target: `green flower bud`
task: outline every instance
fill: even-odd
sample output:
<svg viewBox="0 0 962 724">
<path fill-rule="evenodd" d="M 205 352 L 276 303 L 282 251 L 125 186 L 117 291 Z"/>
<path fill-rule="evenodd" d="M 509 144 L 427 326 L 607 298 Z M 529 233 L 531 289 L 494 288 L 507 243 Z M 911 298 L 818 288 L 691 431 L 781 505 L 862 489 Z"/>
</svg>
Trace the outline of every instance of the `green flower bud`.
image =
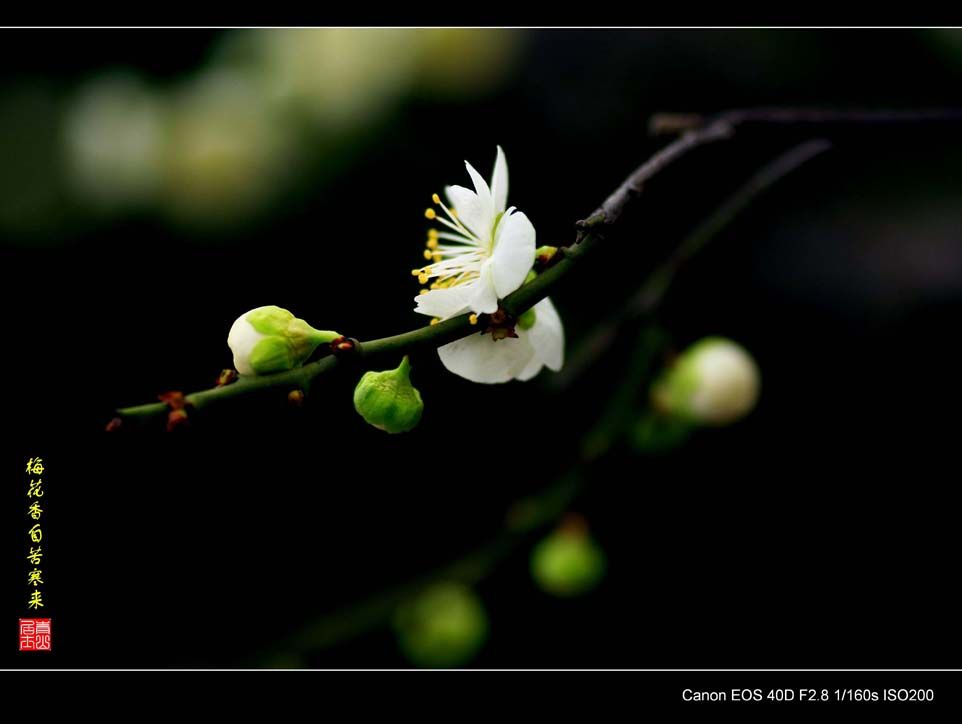
<svg viewBox="0 0 962 724">
<path fill-rule="evenodd" d="M 399 646 L 406 657 L 416 665 L 422 667 L 442 668 L 457 667 L 472 659 L 483 645 L 488 635 L 488 620 L 482 603 L 472 590 L 462 584 L 450 582 L 433 585 L 399 607 L 394 616 L 394 626 Z"/>
<path fill-rule="evenodd" d="M 673 365 L 663 373 L 652 387 L 652 401 L 656 408 L 663 412 L 678 416 L 695 423 L 707 425 L 725 425 L 736 421 L 748 413 L 754 406 L 759 395 L 760 377 L 757 365 L 745 349 L 731 340 L 718 337 L 707 337 L 694 344 L 682 353 Z"/>
<path fill-rule="evenodd" d="M 583 525 L 563 525 L 535 546 L 530 559 L 530 570 L 535 581 L 542 590 L 556 596 L 566 597 L 579 595 L 594 589 L 604 576 L 607 565 L 605 553 L 589 535 Z"/>
<path fill-rule="evenodd" d="M 420 393 L 410 382 L 410 362 L 406 355 L 397 369 L 379 372 L 369 371 L 362 376 L 354 392 L 354 404 L 357 411 L 368 423 L 382 430 L 392 433 L 406 432 L 416 427 L 421 418 L 424 406 Z"/>
<path fill-rule="evenodd" d="M 228 344 L 232 351 L 236 370 L 243 375 L 264 375 L 292 369 L 303 364 L 320 344 L 328 343 L 341 336 L 337 332 L 317 330 L 285 309 L 275 306 L 263 306 L 247 312 L 234 322 L 228 335 Z"/>
</svg>

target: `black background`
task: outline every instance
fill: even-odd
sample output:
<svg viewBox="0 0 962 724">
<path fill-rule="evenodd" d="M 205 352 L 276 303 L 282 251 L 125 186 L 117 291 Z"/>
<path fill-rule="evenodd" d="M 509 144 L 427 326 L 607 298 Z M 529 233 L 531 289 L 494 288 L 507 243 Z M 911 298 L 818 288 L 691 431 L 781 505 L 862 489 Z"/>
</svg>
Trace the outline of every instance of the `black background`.
<svg viewBox="0 0 962 724">
<path fill-rule="evenodd" d="M 561 396 L 540 382 L 486 388 L 452 377 L 431 356 L 416 360 L 415 380 L 427 403 L 423 423 L 413 434 L 390 438 L 366 426 L 350 408 L 354 378 L 339 374 L 304 411 L 242 411 L 183 435 L 102 433 L 114 406 L 151 400 L 159 391 L 206 387 L 230 360 L 225 333 L 238 313 L 262 304 L 279 304 L 317 325 L 372 339 L 422 324 L 410 309 L 426 199 L 444 183 L 463 183 L 463 158 L 486 172 L 500 142 L 511 166 L 511 201 L 533 218 L 541 243 L 567 243 L 578 220 L 660 144 L 645 134 L 647 117 L 658 110 L 710 111 L 748 105 L 958 106 L 962 56 L 924 31 L 542 31 L 531 33 L 520 64 L 499 89 L 480 99 L 444 105 L 416 98 L 404 104 L 340 177 L 260 222 L 217 237 L 191 237 L 151 217 L 77 228 L 61 244 L 3 244 L 0 278 L 4 324 L 4 594 L 6 666 L 259 666 L 265 652 L 318 616 L 450 561 L 496 533 L 511 502 L 542 487 L 569 466 L 575 445 L 616 387 L 627 343 Z M 510 558 L 478 587 L 491 617 L 492 639 L 472 665 L 499 667 L 958 667 L 957 504 L 958 317 L 962 295 L 962 135 L 894 132 L 839 136 L 832 151 L 783 182 L 718 238 L 679 278 L 660 319 L 679 347 L 707 334 L 725 334 L 748 346 L 761 365 L 764 392 L 757 412 L 733 428 L 701 433 L 676 456 L 648 461 L 621 449 L 592 469 L 588 491 L 576 502 L 611 559 L 609 576 L 597 592 L 576 602 L 550 599 L 529 583 L 525 549 Z M 705 149 L 652 184 L 611 248 L 555 297 L 571 344 L 618 305 L 650 268 L 726 194 L 795 139 L 764 137 Z M 203 61 L 217 31 L 4 31 L 0 58 L 6 90 L 41 87 L 56 97 L 93 71 L 129 64 L 164 84 Z M 17 656 L 15 619 L 24 613 L 24 462 L 35 454 L 45 457 L 46 613 L 54 619 L 54 654 Z M 405 667 L 386 629 L 304 659 L 318 667 Z M 372 238 L 382 245 L 373 259 L 356 251 Z"/>
</svg>

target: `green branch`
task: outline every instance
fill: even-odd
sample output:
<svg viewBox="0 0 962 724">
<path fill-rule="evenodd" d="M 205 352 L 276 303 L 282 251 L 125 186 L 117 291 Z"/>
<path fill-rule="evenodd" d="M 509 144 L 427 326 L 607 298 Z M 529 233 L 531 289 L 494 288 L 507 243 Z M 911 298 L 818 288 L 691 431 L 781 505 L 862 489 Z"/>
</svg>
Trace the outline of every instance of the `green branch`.
<svg viewBox="0 0 962 724">
<path fill-rule="evenodd" d="M 704 145 L 733 138 L 739 128 L 799 131 L 832 131 L 869 126 L 895 126 L 925 124 L 962 124 L 962 111 L 829 111 L 805 109 L 759 109 L 731 111 L 707 118 L 696 116 L 670 116 L 676 121 L 674 130 L 684 130 L 683 135 L 659 151 L 632 173 L 587 220 L 578 223 L 579 231 L 575 243 L 561 250 L 562 258 L 533 281 L 504 298 L 500 304 L 510 315 L 518 316 L 561 286 L 563 281 L 588 253 L 594 251 L 625 210 L 642 192 L 644 185 L 666 168 Z M 316 378 L 337 369 L 343 356 L 331 355 L 293 370 L 272 375 L 243 378 L 232 384 L 186 394 L 183 400 L 195 410 L 251 394 L 307 389 Z M 425 348 L 435 348 L 478 331 L 465 314 L 451 319 L 394 336 L 359 343 L 349 357 L 363 369 L 389 357 L 394 361 L 405 354 Z M 169 409 L 165 402 L 157 402 L 118 409 L 119 420 L 145 422 L 164 417 Z"/>
</svg>

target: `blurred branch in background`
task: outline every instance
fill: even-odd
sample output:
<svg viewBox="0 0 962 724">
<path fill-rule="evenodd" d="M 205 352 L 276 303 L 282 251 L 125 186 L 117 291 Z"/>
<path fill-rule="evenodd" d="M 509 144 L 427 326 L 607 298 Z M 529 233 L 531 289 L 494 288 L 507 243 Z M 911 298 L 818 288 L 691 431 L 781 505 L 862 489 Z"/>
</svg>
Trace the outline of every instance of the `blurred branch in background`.
<svg viewBox="0 0 962 724">
<path fill-rule="evenodd" d="M 626 306 L 623 313 L 600 326 L 597 335 L 591 337 L 558 378 L 557 387 L 565 388 L 591 367 L 619 333 L 624 334 L 629 324 L 641 324 L 641 329 L 634 329 L 637 344 L 620 380 L 613 384 L 618 393 L 610 396 L 607 405 L 583 437 L 578 454 L 563 475 L 537 495 L 517 500 L 508 507 L 503 531 L 487 543 L 458 560 L 420 578 L 323 617 L 280 642 L 273 651 L 264 653 L 257 663 L 282 667 L 303 665 L 299 656 L 334 646 L 387 624 L 403 605 L 434 585 L 456 583 L 471 587 L 479 583 L 503 560 L 533 540 L 536 535 L 558 521 L 569 509 L 585 486 L 587 466 L 604 457 L 630 431 L 638 408 L 645 406 L 644 394 L 668 341 L 664 332 L 652 323 L 650 316 L 664 300 L 666 291 L 679 270 L 767 189 L 831 147 L 827 141 L 815 140 L 795 147 L 764 166 L 714 210 L 712 214 L 679 244 L 671 258 L 647 277 Z"/>
<path fill-rule="evenodd" d="M 625 303 L 614 317 L 593 327 L 569 357 L 564 368 L 550 378 L 550 386 L 557 390 L 565 389 L 583 374 L 585 370 L 602 356 L 615 340 L 625 324 L 650 315 L 661 302 L 676 275 L 688 261 L 764 192 L 787 175 L 830 148 L 831 144 L 824 140 L 813 140 L 790 150 L 762 168 L 746 183 L 720 205 L 679 244 L 671 255 Z"/>
</svg>

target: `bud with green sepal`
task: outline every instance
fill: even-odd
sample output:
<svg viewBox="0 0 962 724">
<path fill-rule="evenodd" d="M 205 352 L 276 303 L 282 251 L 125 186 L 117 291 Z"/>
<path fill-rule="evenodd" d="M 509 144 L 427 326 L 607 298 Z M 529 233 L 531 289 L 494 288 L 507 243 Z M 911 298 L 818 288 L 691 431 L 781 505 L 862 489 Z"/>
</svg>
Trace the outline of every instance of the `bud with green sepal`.
<svg viewBox="0 0 962 724">
<path fill-rule="evenodd" d="M 483 645 L 488 635 L 488 619 L 481 601 L 469 587 L 459 583 L 447 582 L 433 585 L 399 606 L 395 614 L 393 622 L 399 646 L 406 657 L 420 667 L 444 668 L 460 666 L 473 658 Z"/>
<path fill-rule="evenodd" d="M 354 392 L 354 404 L 357 411 L 368 423 L 379 429 L 392 433 L 406 432 L 416 427 L 421 418 L 424 405 L 419 391 L 411 384 L 410 377 L 411 364 L 406 355 L 398 368 L 381 372 L 369 371 L 363 375 Z"/>
<path fill-rule="evenodd" d="M 679 417 L 697 424 L 719 426 L 733 423 L 748 413 L 757 402 L 760 386 L 760 374 L 756 363 L 745 349 L 729 339 L 718 337 L 707 337 L 697 342 L 684 351 L 653 385 L 651 395 L 653 404 L 658 411 Z"/>
<path fill-rule="evenodd" d="M 605 553 L 589 534 L 586 525 L 580 516 L 568 515 L 556 530 L 536 545 L 532 552 L 530 563 L 532 577 L 541 589 L 555 596 L 566 597 L 587 593 L 598 585 L 606 573 L 607 563 Z"/>
<path fill-rule="evenodd" d="M 342 336 L 336 332 L 315 329 L 302 319 L 297 318 L 289 311 L 276 306 L 263 306 L 245 313 L 234 322 L 228 335 L 228 344 L 232 351 L 236 369 L 242 375 L 264 375 L 293 369 L 303 364 L 319 345 L 329 343 Z"/>
</svg>

